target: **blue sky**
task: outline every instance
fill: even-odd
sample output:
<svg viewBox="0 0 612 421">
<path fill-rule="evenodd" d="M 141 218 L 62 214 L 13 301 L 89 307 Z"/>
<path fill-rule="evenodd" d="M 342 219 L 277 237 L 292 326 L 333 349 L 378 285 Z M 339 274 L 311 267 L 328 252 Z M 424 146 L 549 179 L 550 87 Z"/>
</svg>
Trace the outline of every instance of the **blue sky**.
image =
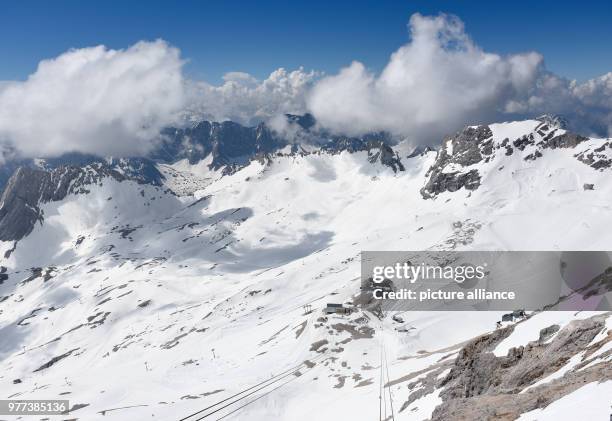
<svg viewBox="0 0 612 421">
<path fill-rule="evenodd" d="M 95 2 L 73 1 L 47 2 L 27 1 L 4 3 L 0 11 L 0 80 L 21 80 L 31 73 L 42 58 L 54 57 L 68 49 L 104 44 L 112 48 L 124 48 L 140 40 L 163 38 L 180 49 L 189 62 L 185 69 L 190 77 L 216 83 L 225 72 L 246 71 L 262 79 L 277 67 L 314 69 L 332 73 L 354 60 L 361 61 L 372 70 L 380 70 L 388 60 L 388 56 L 408 40 L 407 25 L 411 13 L 434 14 L 445 12 L 455 14 L 465 22 L 467 32 L 487 51 L 504 54 L 535 50 L 543 54 L 548 69 L 562 76 L 584 80 L 612 70 L 612 3 L 608 1 L 581 1 L 571 5 L 556 1 L 518 2 L 434 1 L 272 1 L 261 0 L 248 2 L 199 1 Z"/>
</svg>

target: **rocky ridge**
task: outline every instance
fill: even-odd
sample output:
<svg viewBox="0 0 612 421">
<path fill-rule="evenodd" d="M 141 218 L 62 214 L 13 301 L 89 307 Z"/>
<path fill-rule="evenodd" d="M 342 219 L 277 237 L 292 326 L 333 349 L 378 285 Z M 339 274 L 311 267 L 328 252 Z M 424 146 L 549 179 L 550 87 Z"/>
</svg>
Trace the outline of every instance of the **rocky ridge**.
<svg viewBox="0 0 612 421">
<path fill-rule="evenodd" d="M 489 126 L 469 126 L 444 140 L 434 163 L 428 172 L 428 179 L 421 192 L 424 199 L 431 199 L 444 192 L 453 192 L 463 188 L 467 190 L 475 190 L 480 186 L 483 173 L 491 170 L 492 164 L 502 164 L 504 157 L 518 155 L 525 161 L 534 161 L 543 157 L 547 151 L 557 149 L 575 149 L 574 157 L 579 161 L 597 170 L 604 170 L 612 167 L 612 142 L 608 139 L 594 147 L 578 148 L 590 138 L 565 131 L 563 120 L 548 116 L 539 117 L 540 123 L 529 133 L 524 133 L 515 138 L 503 137 L 496 137 Z"/>
<path fill-rule="evenodd" d="M 539 339 L 522 346 L 511 348 L 506 356 L 496 357 L 491 351 L 514 330 L 515 326 L 510 326 L 476 338 L 461 349 L 448 375 L 438 383 L 443 401 L 432 414 L 431 421 L 485 419 L 514 420 L 523 413 L 544 407 L 581 387 L 586 383 L 612 380 L 612 365 L 601 359 L 590 359 L 591 355 L 612 340 L 612 331 L 608 331 L 604 339 L 593 342 L 597 335 L 606 332 L 606 319 L 610 314 L 603 314 L 586 319 L 572 321 L 557 333 L 559 326 L 551 326 L 541 330 Z M 570 363 L 573 358 L 580 360 L 562 376 L 547 382 L 537 383 Z M 608 351 L 598 357 L 605 359 L 612 351 Z"/>
</svg>

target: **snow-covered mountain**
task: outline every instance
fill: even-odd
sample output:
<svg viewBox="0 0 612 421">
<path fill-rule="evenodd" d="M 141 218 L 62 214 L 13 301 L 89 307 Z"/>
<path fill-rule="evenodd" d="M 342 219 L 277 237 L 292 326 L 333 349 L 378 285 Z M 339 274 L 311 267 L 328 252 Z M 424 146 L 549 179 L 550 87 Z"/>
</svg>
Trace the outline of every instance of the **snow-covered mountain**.
<svg viewBox="0 0 612 421">
<path fill-rule="evenodd" d="M 607 233 L 612 222 L 612 139 L 588 138 L 567 132 L 559 120 L 543 119 L 468 127 L 443 141 L 438 151 L 426 147 L 415 151 L 406 143 L 391 145 L 384 133 L 357 138 L 321 136 L 307 144 L 280 139 L 264 125 L 248 129 L 234 123 L 201 123 L 189 128 L 167 129 L 167 142 L 150 157 L 108 160 L 88 159 L 78 162 L 40 161 L 24 164 L 7 181 L 0 205 L 0 389 L 3 399 L 69 399 L 73 408 L 71 420 L 204 419 L 294 420 L 349 419 L 583 419 L 609 416 L 612 391 L 612 318 L 609 312 L 541 312 L 496 331 L 497 312 L 411 312 L 394 319 L 358 309 L 350 315 L 326 315 L 321 311 L 328 302 L 352 304 L 359 291 L 360 250 L 612 250 L 612 238 Z M 292 116 L 307 134 L 313 122 Z"/>
</svg>

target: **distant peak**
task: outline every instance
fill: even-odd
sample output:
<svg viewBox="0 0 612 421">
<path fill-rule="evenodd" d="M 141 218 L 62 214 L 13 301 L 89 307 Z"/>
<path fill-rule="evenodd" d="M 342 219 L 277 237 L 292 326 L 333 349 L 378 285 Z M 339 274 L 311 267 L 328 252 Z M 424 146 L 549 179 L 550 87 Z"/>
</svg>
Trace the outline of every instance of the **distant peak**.
<svg viewBox="0 0 612 421">
<path fill-rule="evenodd" d="M 552 128 L 561 129 L 567 129 L 568 125 L 568 122 L 566 118 L 560 115 L 552 114 L 544 114 L 535 119 L 539 121 L 546 124 Z"/>
<path fill-rule="evenodd" d="M 406 157 L 408 158 L 412 158 L 418 156 L 422 156 L 429 152 L 434 150 L 433 148 L 427 145 L 419 145 L 414 148 L 414 150 Z"/>
<path fill-rule="evenodd" d="M 289 114 L 285 114 L 285 116 L 289 122 L 292 122 L 297 124 L 305 130 L 309 130 L 316 125 L 316 121 L 313 115 L 308 113 L 301 115 Z"/>
</svg>

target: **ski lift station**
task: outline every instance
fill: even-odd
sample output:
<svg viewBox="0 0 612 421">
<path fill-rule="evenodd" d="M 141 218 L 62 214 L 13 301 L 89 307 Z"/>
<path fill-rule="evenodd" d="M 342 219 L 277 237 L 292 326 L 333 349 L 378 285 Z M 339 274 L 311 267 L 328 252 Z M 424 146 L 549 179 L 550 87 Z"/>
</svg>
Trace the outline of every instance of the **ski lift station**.
<svg viewBox="0 0 612 421">
<path fill-rule="evenodd" d="M 349 314 L 352 312 L 351 308 L 346 307 L 342 304 L 328 303 L 326 307 L 324 308 L 324 312 L 327 314 Z"/>
</svg>

